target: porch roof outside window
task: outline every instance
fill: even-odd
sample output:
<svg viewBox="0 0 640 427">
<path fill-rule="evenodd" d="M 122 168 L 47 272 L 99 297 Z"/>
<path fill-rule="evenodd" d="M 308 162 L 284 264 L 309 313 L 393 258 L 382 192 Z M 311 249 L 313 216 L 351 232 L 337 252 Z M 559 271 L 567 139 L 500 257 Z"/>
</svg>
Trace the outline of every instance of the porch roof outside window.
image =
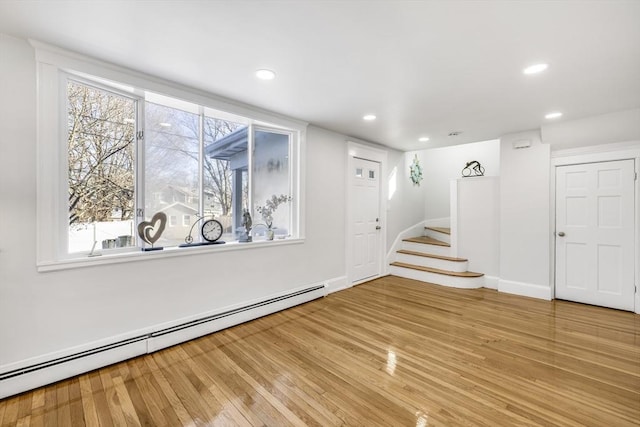
<svg viewBox="0 0 640 427">
<path fill-rule="evenodd" d="M 205 154 L 212 158 L 222 160 L 231 160 L 236 154 L 247 151 L 248 147 L 248 127 L 245 127 L 238 129 L 209 145 L 205 149 Z"/>
</svg>

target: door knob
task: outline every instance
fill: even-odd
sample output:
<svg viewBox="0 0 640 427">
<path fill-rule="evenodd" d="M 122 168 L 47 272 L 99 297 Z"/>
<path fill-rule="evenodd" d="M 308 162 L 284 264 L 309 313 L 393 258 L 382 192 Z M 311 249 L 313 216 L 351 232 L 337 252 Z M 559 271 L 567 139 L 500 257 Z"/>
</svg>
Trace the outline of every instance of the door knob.
<svg viewBox="0 0 640 427">
<path fill-rule="evenodd" d="M 558 236 L 563 237 L 565 236 L 565 233 L 561 231 L 562 232 L 558 232 Z"/>
<path fill-rule="evenodd" d="M 376 226 L 376 230 L 380 230 L 381 228 L 381 226 Z"/>
</svg>

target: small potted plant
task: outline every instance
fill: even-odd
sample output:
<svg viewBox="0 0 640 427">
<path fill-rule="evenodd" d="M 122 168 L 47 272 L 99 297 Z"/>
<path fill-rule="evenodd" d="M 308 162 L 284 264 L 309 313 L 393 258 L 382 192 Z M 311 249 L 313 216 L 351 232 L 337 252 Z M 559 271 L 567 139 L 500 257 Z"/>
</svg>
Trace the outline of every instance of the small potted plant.
<svg viewBox="0 0 640 427">
<path fill-rule="evenodd" d="M 282 194 L 279 196 L 274 195 L 269 199 L 267 200 L 264 206 L 259 206 L 256 208 L 257 212 L 261 214 L 267 228 L 266 234 L 267 240 L 273 240 L 274 236 L 273 225 L 273 215 L 279 205 L 288 202 L 292 200 L 291 196 Z"/>
</svg>

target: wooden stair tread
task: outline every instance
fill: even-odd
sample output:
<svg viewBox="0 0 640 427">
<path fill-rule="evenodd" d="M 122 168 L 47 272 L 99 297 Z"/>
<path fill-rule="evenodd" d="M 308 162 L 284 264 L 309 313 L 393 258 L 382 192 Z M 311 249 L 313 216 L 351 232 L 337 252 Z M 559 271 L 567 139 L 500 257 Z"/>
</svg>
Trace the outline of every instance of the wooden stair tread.
<svg viewBox="0 0 640 427">
<path fill-rule="evenodd" d="M 397 253 L 405 254 L 410 255 L 419 256 L 438 259 L 443 260 L 457 262 L 464 262 L 468 261 L 467 259 L 444 256 L 426 253 L 401 249 L 403 250 L 398 250 Z"/>
<path fill-rule="evenodd" d="M 447 227 L 429 227 L 425 226 L 424 228 L 428 230 L 430 230 L 445 234 L 450 235 L 451 233 L 451 229 Z"/>
<path fill-rule="evenodd" d="M 403 241 L 416 243 L 427 244 L 435 245 L 439 246 L 450 247 L 450 244 L 445 242 L 440 241 L 426 236 L 418 236 L 416 237 L 415 237 L 403 239 Z"/>
<path fill-rule="evenodd" d="M 389 265 L 406 268 L 439 274 L 450 276 L 461 277 L 466 277 L 470 278 L 477 277 L 481 277 L 485 275 L 482 273 L 472 272 L 468 271 L 464 272 L 457 272 L 421 266 L 399 262 L 394 262 Z"/>
</svg>

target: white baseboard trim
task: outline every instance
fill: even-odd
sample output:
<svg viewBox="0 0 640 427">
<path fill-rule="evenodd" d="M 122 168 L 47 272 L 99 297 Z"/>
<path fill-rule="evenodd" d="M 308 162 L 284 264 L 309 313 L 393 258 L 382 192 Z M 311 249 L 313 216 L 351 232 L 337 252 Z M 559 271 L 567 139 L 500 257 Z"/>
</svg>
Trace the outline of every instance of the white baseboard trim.
<svg viewBox="0 0 640 427">
<path fill-rule="evenodd" d="M 550 287 L 546 286 L 538 285 L 527 283 L 511 281 L 499 279 L 497 288 L 499 292 L 511 293 L 517 295 L 530 297 L 548 300 L 552 300 L 552 291 Z"/>
<path fill-rule="evenodd" d="M 340 291 L 347 289 L 351 287 L 348 282 L 347 276 L 342 276 L 337 278 L 331 279 L 326 281 L 326 290 L 328 294 Z"/>
<path fill-rule="evenodd" d="M 386 273 L 385 271 L 384 273 L 377 275 L 369 277 L 353 282 L 348 286 L 346 287 L 351 287 L 359 285 L 370 281 L 375 280 L 379 278 L 384 277 L 389 274 Z"/>
<path fill-rule="evenodd" d="M 54 361 L 58 361 L 72 358 L 80 354 L 87 354 L 93 352 L 97 349 L 110 347 L 115 343 L 122 343 L 136 340 L 149 335 L 154 329 L 149 327 L 102 339 L 44 354 L 34 357 L 3 365 L 0 365 L 0 382 L 6 372 L 29 370 L 29 367 L 40 365 L 45 365 Z"/>
<path fill-rule="evenodd" d="M 340 277 L 282 292 L 260 299 L 179 320 L 166 323 L 145 329 L 143 333 L 135 330 L 136 336 L 132 337 L 133 332 L 101 340 L 3 366 L 0 371 L 0 399 L 17 394 L 125 360 L 152 352 L 202 336 L 319 298 L 326 296 L 330 285 L 333 292 L 346 288 L 346 277 Z"/>
<path fill-rule="evenodd" d="M 490 276 L 484 275 L 485 280 L 484 287 L 490 289 L 498 290 L 499 281 L 500 281 L 499 277 L 494 276 Z"/>
</svg>

